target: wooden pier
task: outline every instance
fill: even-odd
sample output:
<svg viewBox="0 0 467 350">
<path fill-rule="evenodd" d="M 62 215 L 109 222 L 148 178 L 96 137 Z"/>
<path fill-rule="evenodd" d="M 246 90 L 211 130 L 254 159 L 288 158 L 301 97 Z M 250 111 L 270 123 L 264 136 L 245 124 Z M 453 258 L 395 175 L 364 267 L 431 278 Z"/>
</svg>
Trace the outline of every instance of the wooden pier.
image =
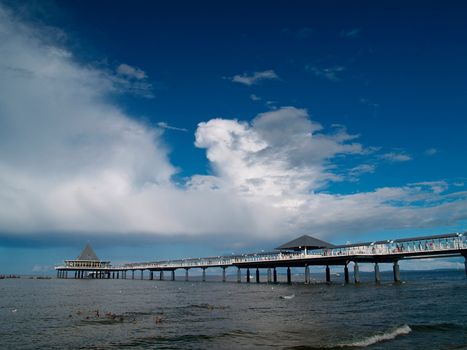
<svg viewBox="0 0 467 350">
<path fill-rule="evenodd" d="M 88 244 L 76 260 L 66 260 L 64 265 L 56 267 L 57 273 L 57 278 L 121 278 L 126 279 L 130 277 L 126 273 L 131 273 L 131 279 L 144 279 L 144 272 L 148 271 L 149 279 L 153 280 L 158 272 L 160 281 L 165 279 L 165 273 L 169 274 L 171 281 L 175 280 L 177 270 L 184 270 L 184 280 L 189 281 L 189 269 L 202 269 L 202 281 L 206 281 L 206 269 L 211 268 L 222 268 L 222 282 L 227 282 L 226 273 L 227 268 L 237 268 L 237 283 L 242 281 L 242 268 L 246 273 L 246 282 L 251 282 L 251 270 L 255 270 L 255 282 L 260 283 L 260 269 L 267 269 L 267 283 L 277 283 L 277 268 L 287 268 L 287 282 L 291 284 L 291 268 L 304 268 L 305 284 L 310 282 L 310 266 L 325 266 L 326 283 L 331 283 L 330 266 L 342 266 L 343 270 L 345 283 L 350 283 L 349 264 L 353 262 L 353 283 L 360 283 L 360 264 L 374 264 L 374 279 L 376 283 L 380 283 L 381 277 L 379 264 L 388 263 L 392 264 L 394 282 L 401 282 L 399 262 L 403 260 L 431 258 L 439 258 L 463 256 L 467 276 L 467 232 L 380 241 L 341 245 L 337 246 L 306 235 L 277 247 L 276 251 L 227 256 L 223 256 L 134 263 L 117 266 L 113 266 L 108 262 L 101 262 Z"/>
</svg>

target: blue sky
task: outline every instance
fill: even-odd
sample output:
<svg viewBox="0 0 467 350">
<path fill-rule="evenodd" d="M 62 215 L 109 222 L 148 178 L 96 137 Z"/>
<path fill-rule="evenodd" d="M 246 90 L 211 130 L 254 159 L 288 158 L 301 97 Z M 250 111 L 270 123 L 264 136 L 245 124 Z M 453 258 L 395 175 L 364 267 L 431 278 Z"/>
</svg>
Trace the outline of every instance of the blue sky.
<svg viewBox="0 0 467 350">
<path fill-rule="evenodd" d="M 101 1 L 93 3 L 70 1 L 22 2 L 0 1 L 0 92 L 0 264 L 18 256 L 18 266 L 0 272 L 43 272 L 62 260 L 77 255 L 87 240 L 95 245 L 98 254 L 118 262 L 269 249 L 304 232 L 338 243 L 465 230 L 467 220 L 466 181 L 467 84 L 466 5 L 459 2 L 329 1 L 259 2 L 251 1 L 197 2 Z"/>
</svg>

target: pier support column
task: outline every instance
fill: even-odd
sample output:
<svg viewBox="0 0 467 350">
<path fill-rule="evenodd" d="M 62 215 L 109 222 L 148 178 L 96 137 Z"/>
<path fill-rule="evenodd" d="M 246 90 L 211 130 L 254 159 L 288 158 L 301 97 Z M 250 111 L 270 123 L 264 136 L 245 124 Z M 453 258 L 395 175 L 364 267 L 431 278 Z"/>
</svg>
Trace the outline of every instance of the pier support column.
<svg viewBox="0 0 467 350">
<path fill-rule="evenodd" d="M 185 281 L 188 282 L 189 280 L 189 269 L 185 269 Z"/>
<path fill-rule="evenodd" d="M 238 268 L 237 273 L 237 283 L 241 283 L 241 270 L 242 269 Z"/>
<path fill-rule="evenodd" d="M 151 269 L 150 274 L 150 280 L 153 280 L 154 279 L 153 272 Z"/>
<path fill-rule="evenodd" d="M 305 284 L 309 284 L 311 282 L 310 275 L 310 270 L 309 266 L 306 266 L 305 269 Z"/>
<path fill-rule="evenodd" d="M 393 272 L 394 282 L 398 283 L 399 282 L 401 281 L 400 276 L 400 267 L 398 263 L 398 261 L 394 261 L 393 268 Z"/>
<path fill-rule="evenodd" d="M 174 281 L 175 281 L 175 270 L 172 270 L 171 273 L 171 280 Z"/>
<path fill-rule="evenodd" d="M 120 275 L 119 271 L 117 271 L 116 278 L 119 279 L 119 275 Z"/>
<path fill-rule="evenodd" d="M 256 283 L 260 283 L 260 275 L 259 268 L 257 268 L 256 271 Z"/>
<path fill-rule="evenodd" d="M 326 267 L 326 283 L 329 283 L 327 284 L 331 283 L 330 269 L 328 264 Z"/>
<path fill-rule="evenodd" d="M 77 279 L 77 271 L 75 271 L 74 274 L 74 278 Z"/>
<path fill-rule="evenodd" d="M 141 274 L 140 279 L 143 280 L 144 278 L 144 270 L 141 270 Z"/>
<path fill-rule="evenodd" d="M 60 278 L 60 270 L 57 270 L 57 274 L 56 278 Z"/>
<path fill-rule="evenodd" d="M 202 268 L 202 281 L 205 282 L 206 280 L 206 268 Z"/>
<path fill-rule="evenodd" d="M 379 284 L 381 280 L 380 273 L 379 265 L 376 261 L 374 268 L 375 278 L 375 283 Z"/>
<path fill-rule="evenodd" d="M 271 268 L 268 268 L 267 273 L 267 279 L 268 283 L 271 283 L 272 281 L 272 272 Z"/>
<path fill-rule="evenodd" d="M 159 277 L 160 281 L 164 280 L 164 272 L 162 269 L 160 272 L 160 276 Z"/>
<path fill-rule="evenodd" d="M 359 284 L 360 282 L 360 277 L 359 266 L 357 262 L 354 262 L 354 280 L 355 284 Z"/>
<path fill-rule="evenodd" d="M 277 283 L 277 271 L 275 267 L 273 269 L 273 283 Z"/>
<path fill-rule="evenodd" d="M 344 274 L 345 284 L 349 284 L 349 273 L 348 266 L 349 265 L 345 264 L 344 269 Z"/>
<path fill-rule="evenodd" d="M 247 279 L 247 283 L 250 283 L 250 270 L 251 269 L 247 268 L 247 276 L 246 274 Z"/>
<path fill-rule="evenodd" d="M 222 282 L 226 282 L 226 269 L 224 266 L 222 269 Z"/>
<path fill-rule="evenodd" d="M 287 269 L 287 283 L 290 284 L 291 284 L 291 271 L 289 266 Z"/>
<path fill-rule="evenodd" d="M 464 263 L 466 276 L 467 278 L 467 255 L 465 255 L 464 258 L 465 259 Z"/>
</svg>

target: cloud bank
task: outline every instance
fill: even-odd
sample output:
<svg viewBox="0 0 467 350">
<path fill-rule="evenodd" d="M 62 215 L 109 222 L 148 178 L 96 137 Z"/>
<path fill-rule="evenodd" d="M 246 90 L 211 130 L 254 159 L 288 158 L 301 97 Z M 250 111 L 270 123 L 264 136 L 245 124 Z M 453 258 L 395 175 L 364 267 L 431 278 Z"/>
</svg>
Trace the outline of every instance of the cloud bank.
<svg viewBox="0 0 467 350">
<path fill-rule="evenodd" d="M 257 115 L 251 122 L 219 118 L 200 123 L 195 134 L 195 146 L 205 150 L 211 169 L 210 175 L 193 175 L 183 185 L 177 185 L 171 180 L 178 170 L 170 163 L 162 134 L 169 124 L 154 128 L 137 121 L 117 106 L 109 96 L 122 92 L 122 82 L 142 81 L 149 85 L 147 74 L 139 69 L 120 65 L 115 74 L 76 61 L 70 51 L 48 40 L 39 27 L 22 23 L 0 6 L 0 160 L 0 232 L 18 235 L 51 232 L 64 234 L 80 232 L 94 234 L 209 235 L 221 237 L 254 237 L 264 239 L 308 233 L 324 238 L 365 231 L 453 224 L 467 217 L 466 193 L 448 192 L 449 183 L 423 182 L 396 188 L 380 188 L 370 192 L 351 194 L 339 194 L 326 192 L 332 183 L 358 178 L 361 174 L 375 172 L 375 166 L 365 163 L 354 165 L 348 169 L 339 166 L 339 158 L 360 159 L 372 151 L 357 141 L 358 137 L 339 125 L 328 130 L 311 118 L 307 110 L 289 106 Z M 259 80 L 277 77 L 272 70 L 238 77 L 246 86 Z"/>
</svg>

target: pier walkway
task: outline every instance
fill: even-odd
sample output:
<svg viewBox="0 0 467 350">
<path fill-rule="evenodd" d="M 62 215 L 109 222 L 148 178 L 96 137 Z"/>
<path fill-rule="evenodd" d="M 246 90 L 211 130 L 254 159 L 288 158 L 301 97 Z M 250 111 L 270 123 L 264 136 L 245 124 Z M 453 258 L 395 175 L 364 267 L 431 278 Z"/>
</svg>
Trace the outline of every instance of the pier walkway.
<svg viewBox="0 0 467 350">
<path fill-rule="evenodd" d="M 159 272 L 159 279 L 164 280 L 164 271 L 171 274 L 171 280 L 175 280 L 175 270 L 185 270 L 185 280 L 189 280 L 189 270 L 195 268 L 202 269 L 202 280 L 206 281 L 206 268 L 222 268 L 223 281 L 226 281 L 226 269 L 230 267 L 237 267 L 237 281 L 241 282 L 241 269 L 246 269 L 246 281 L 251 282 L 250 269 L 256 269 L 256 282 L 260 281 L 260 269 L 267 269 L 267 282 L 277 282 L 277 273 L 276 268 L 287 268 L 287 282 L 291 282 L 291 267 L 303 267 L 305 274 L 305 283 L 311 282 L 309 266 L 326 266 L 326 281 L 331 282 L 330 266 L 342 265 L 346 284 L 350 282 L 348 264 L 353 263 L 354 272 L 353 276 L 355 284 L 360 282 L 359 263 L 374 263 L 375 282 L 380 282 L 379 263 L 389 263 L 393 264 L 394 281 L 400 282 L 399 260 L 464 256 L 467 275 L 467 232 L 438 235 L 351 244 L 336 246 L 309 236 L 304 236 L 283 245 L 273 252 L 266 252 L 236 255 L 199 258 L 193 258 L 125 264 L 121 266 L 112 266 L 106 262 L 101 267 L 95 262 L 90 266 L 72 261 L 72 265 L 67 260 L 65 266 L 56 266 L 58 278 L 67 278 L 68 271 L 75 271 L 75 278 L 89 277 L 94 278 L 127 278 L 127 272 L 131 272 L 131 278 L 135 279 L 135 271 L 140 271 L 141 280 L 144 276 L 144 271 L 149 271 L 149 279 L 154 279 L 154 272 Z"/>
</svg>

